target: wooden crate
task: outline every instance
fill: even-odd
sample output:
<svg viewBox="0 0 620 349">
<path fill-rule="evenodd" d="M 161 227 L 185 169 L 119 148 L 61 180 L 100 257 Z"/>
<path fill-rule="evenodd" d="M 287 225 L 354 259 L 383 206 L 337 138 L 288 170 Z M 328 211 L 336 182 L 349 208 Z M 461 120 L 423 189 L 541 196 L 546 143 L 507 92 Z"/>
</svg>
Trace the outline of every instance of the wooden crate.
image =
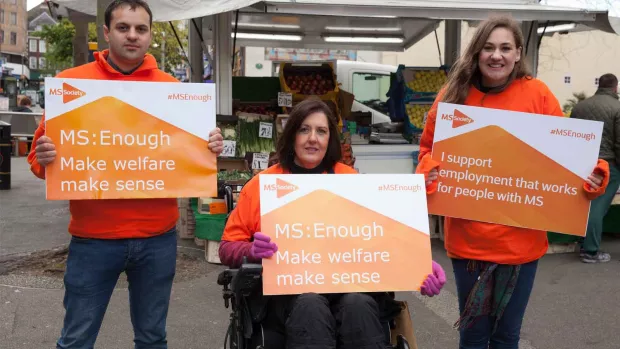
<svg viewBox="0 0 620 349">
<path fill-rule="evenodd" d="M 578 243 L 574 242 L 576 243 L 556 243 L 554 244 L 550 243 L 547 251 L 546 254 L 550 254 L 571 253 L 575 253 L 578 249 Z"/>
<path fill-rule="evenodd" d="M 177 229 L 180 239 L 194 239 L 195 225 L 195 218 L 189 202 L 190 202 L 190 198 L 182 198 L 178 200 L 179 216 L 177 223 Z"/>
<path fill-rule="evenodd" d="M 197 237 L 195 237 L 194 240 L 195 244 L 199 247 L 204 247 L 206 243 L 206 241 Z"/>
</svg>

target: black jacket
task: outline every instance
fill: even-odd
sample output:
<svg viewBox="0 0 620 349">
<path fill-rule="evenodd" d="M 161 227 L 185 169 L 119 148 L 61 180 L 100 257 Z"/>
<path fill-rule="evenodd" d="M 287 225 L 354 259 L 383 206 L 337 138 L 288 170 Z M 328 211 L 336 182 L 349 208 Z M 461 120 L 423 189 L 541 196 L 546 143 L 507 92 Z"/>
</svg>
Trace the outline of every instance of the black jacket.
<svg viewBox="0 0 620 349">
<path fill-rule="evenodd" d="M 599 158 L 603 159 L 616 166 L 620 165 L 620 102 L 618 94 L 613 92 L 611 89 L 599 88 L 595 95 L 578 103 L 573 109 L 571 113 L 571 118 L 599 121 L 604 122 Z"/>
</svg>

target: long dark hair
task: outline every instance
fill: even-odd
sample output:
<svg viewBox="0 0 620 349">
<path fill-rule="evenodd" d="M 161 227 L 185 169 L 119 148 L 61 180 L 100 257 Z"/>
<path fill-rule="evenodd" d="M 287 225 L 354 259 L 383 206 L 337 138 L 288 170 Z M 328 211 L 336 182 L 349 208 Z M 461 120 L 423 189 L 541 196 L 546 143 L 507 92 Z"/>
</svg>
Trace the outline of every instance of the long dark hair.
<svg viewBox="0 0 620 349">
<path fill-rule="evenodd" d="M 515 40 L 516 48 L 522 48 L 521 59 L 516 63 L 513 70 L 507 82 L 503 85 L 493 89 L 489 92 L 500 92 L 514 80 L 520 78 L 531 76 L 531 72 L 524 58 L 524 36 L 518 23 L 508 16 L 494 16 L 482 22 L 481 22 L 465 51 L 461 55 L 452 68 L 445 86 L 445 91 L 443 95 L 442 102 L 458 104 L 463 104 L 467 97 L 470 86 L 480 79 L 481 75 L 478 63 L 479 54 L 485 46 L 486 42 L 493 30 L 497 28 L 506 28 L 512 32 Z"/>
<path fill-rule="evenodd" d="M 311 97 L 296 105 L 292 110 L 287 121 L 282 134 L 278 141 L 276 153 L 277 159 L 282 168 L 289 171 L 294 164 L 295 154 L 294 150 L 297 132 L 301 127 L 305 119 L 310 115 L 318 112 L 323 113 L 327 117 L 329 128 L 329 141 L 327 149 L 321 165 L 325 169 L 331 169 L 342 157 L 342 153 L 337 123 L 331 109 L 325 102 L 315 97 Z"/>
</svg>

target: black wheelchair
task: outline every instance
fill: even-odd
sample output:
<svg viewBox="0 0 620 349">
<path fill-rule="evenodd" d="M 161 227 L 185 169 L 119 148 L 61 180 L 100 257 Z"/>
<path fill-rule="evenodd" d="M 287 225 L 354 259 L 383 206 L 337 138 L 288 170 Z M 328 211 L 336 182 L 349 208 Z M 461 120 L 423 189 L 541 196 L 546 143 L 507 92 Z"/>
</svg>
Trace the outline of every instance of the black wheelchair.
<svg viewBox="0 0 620 349">
<path fill-rule="evenodd" d="M 253 333 L 254 325 L 256 322 L 256 313 L 260 312 L 250 299 L 259 295 L 262 282 L 262 265 L 244 262 L 239 269 L 228 269 L 221 272 L 218 276 L 217 283 L 223 287 L 223 297 L 226 308 L 232 307 L 230 317 L 230 322 L 226 335 L 224 349 L 282 349 L 280 348 L 264 348 L 261 346 L 254 348 L 250 348 L 250 343 Z M 389 341 L 394 349 L 410 349 L 410 345 L 403 334 L 395 333 L 391 333 L 396 327 L 396 320 L 391 320 L 384 323 L 387 342 Z M 389 294 L 394 299 L 394 292 Z"/>
</svg>

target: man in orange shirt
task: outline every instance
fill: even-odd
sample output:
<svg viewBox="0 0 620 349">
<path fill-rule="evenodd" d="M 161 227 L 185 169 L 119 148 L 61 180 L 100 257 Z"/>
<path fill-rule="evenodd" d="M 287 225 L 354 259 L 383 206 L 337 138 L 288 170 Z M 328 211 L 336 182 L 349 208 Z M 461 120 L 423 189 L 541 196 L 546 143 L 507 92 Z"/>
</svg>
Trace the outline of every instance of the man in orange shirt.
<svg viewBox="0 0 620 349">
<path fill-rule="evenodd" d="M 132 200 L 74 200 L 70 202 L 71 219 L 68 230 L 72 235 L 64 280 L 66 290 L 64 300 L 66 315 L 57 348 L 93 348 L 111 296 L 120 274 L 125 271 L 129 285 L 130 314 L 134 330 L 135 348 L 167 348 L 166 329 L 166 319 L 176 264 L 177 239 L 175 226 L 178 218 L 177 200 L 171 199 Z M 116 0 L 106 9 L 104 33 L 110 49 L 95 53 L 95 62 L 63 71 L 56 77 L 126 81 L 179 82 L 173 77 L 158 69 L 156 60 L 147 51 L 151 43 L 152 12 L 143 0 Z M 34 136 L 34 147 L 28 157 L 32 172 L 39 178 L 45 179 L 45 167 L 55 159 L 56 154 L 53 140 L 45 136 L 45 120 L 42 120 Z M 219 155 L 223 148 L 223 140 L 219 128 L 210 132 L 209 150 Z"/>
</svg>

